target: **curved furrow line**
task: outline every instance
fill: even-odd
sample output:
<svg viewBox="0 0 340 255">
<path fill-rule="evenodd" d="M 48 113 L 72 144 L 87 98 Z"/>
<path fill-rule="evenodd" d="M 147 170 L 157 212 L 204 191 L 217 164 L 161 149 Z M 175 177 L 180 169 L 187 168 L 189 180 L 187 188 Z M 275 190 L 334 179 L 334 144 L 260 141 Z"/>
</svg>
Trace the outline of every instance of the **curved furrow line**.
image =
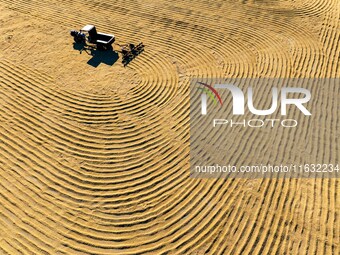
<svg viewBox="0 0 340 255">
<path fill-rule="evenodd" d="M 328 77 L 338 77 L 339 71 L 339 67 L 338 63 L 340 54 L 339 45 L 340 33 L 339 28 L 340 10 L 339 12 L 340 7 L 326 14 L 324 20 L 322 28 L 320 30 L 320 40 L 323 45 L 324 52 L 326 60 L 324 64 L 324 69 L 326 73 L 325 76 Z"/>
<path fill-rule="evenodd" d="M 60 97 L 51 91 L 42 90 L 41 92 L 37 89 L 37 87 L 32 87 L 31 85 L 32 90 L 35 91 L 43 96 L 38 97 L 43 99 L 42 100 L 47 102 L 48 99 L 49 101 L 50 96 L 48 95 L 52 95 L 52 98 L 50 102 L 60 103 L 65 106 L 65 107 L 74 109 L 73 112 L 80 112 L 82 111 L 87 112 L 96 111 L 96 110 L 101 113 L 104 113 L 109 114 L 116 111 L 123 110 L 127 110 L 123 108 L 121 109 L 115 105 L 112 105 L 112 101 L 111 100 L 111 105 L 107 105 L 107 108 L 102 109 L 102 106 L 95 107 L 95 109 L 92 105 L 91 108 L 84 109 L 80 108 L 78 108 L 76 104 L 71 104 L 65 105 L 65 104 L 65 100 L 54 100 L 55 98 L 58 99 Z M 4 70 L 9 71 L 5 74 L 11 73 L 12 74 L 14 72 L 11 72 L 7 69 Z M 21 77 L 19 77 L 25 81 L 31 81 Z M 10 76 L 14 79 L 17 80 L 18 78 L 14 76 Z M 138 101 L 134 103 L 132 104 L 134 105 L 138 105 Z M 131 107 L 131 105 L 126 105 L 126 107 Z M 81 108 L 84 105 L 80 105 Z M 42 94 L 40 93 L 45 92 Z"/>
<path fill-rule="evenodd" d="M 114 104 L 112 97 L 106 96 L 102 98 L 94 98 L 90 100 L 88 97 L 79 97 L 79 93 L 75 94 L 71 91 L 65 91 L 56 89 L 47 89 L 46 84 L 54 85 L 55 81 L 50 79 L 40 78 L 45 74 L 40 72 L 35 71 L 26 66 L 15 64 L 11 62 L 7 59 L 2 58 L 0 62 L 1 68 L 1 72 L 6 72 L 6 74 L 11 74 L 15 77 L 19 78 L 26 81 L 26 85 L 30 85 L 31 83 L 36 86 L 30 86 L 31 91 L 37 92 L 37 95 L 42 94 L 48 98 L 53 105 L 56 102 L 61 104 L 68 108 L 72 107 L 77 110 L 84 110 L 82 111 L 91 110 L 95 111 L 98 109 L 103 109 L 103 110 L 112 108 L 113 106 L 118 107 L 119 105 Z"/>
<path fill-rule="evenodd" d="M 48 133 L 56 133 L 54 132 L 48 132 L 48 130 L 47 129 L 47 134 L 44 136 L 48 139 L 53 142 L 54 141 L 56 146 L 61 146 L 61 149 L 70 148 L 70 145 L 77 145 L 81 144 L 78 138 L 74 143 L 70 140 L 66 138 L 69 137 L 71 133 L 68 133 L 62 132 L 59 130 L 55 130 L 57 131 L 57 135 L 53 137 L 53 139 L 47 138 L 49 137 Z M 26 112 L 21 112 L 20 112 L 19 108 L 18 111 L 17 115 L 22 117 L 27 120 L 26 121 L 30 120 L 28 121 L 35 124 L 33 125 L 29 125 L 33 128 L 30 129 L 35 131 L 36 127 L 42 127 L 44 131 L 44 129 L 43 125 L 39 124 L 39 118 Z M 86 156 L 86 148 L 91 149 L 91 145 L 85 145 L 85 144 L 80 146 L 74 146 L 70 152 L 75 153 L 73 154 L 81 152 L 85 153 L 84 156 Z M 88 157 L 92 156 L 92 160 L 97 158 L 98 160 L 105 157 L 105 153 L 95 153 L 89 149 L 89 153 L 87 153 Z M 105 158 L 108 160 L 117 158 L 117 155 L 112 154 L 112 152 L 108 152 L 107 154 L 112 155 L 108 158 Z M 65 137 L 64 139 L 54 140 L 59 137 L 59 133 L 65 133 Z M 13 108 L 11 109 L 15 110 L 16 109 L 16 105 L 15 105 L 10 102 L 7 103 Z M 102 144 L 98 144 L 98 146 L 94 148 L 92 144 L 92 148 L 97 150 L 101 148 Z M 17 105 L 21 106 L 21 110 L 25 108 L 26 107 L 17 101 Z M 141 142 L 139 141 L 131 144 L 126 145 L 128 146 L 133 146 L 131 145 L 141 144 Z M 44 137 L 43 134 L 45 132 L 39 132 L 40 136 L 40 137 Z M 47 126 L 53 127 L 52 125 L 48 123 L 43 123 Z M 152 141 L 149 136 L 148 141 Z M 95 154 L 100 154 L 96 157 Z M 16 119 L 16 116 L 12 118 Z M 80 156 L 84 154 L 78 154 Z M 22 128 L 26 129 L 25 126 Z M 137 138 L 134 139 L 138 139 L 138 136 Z M 20 119 L 17 120 L 20 121 Z M 28 131 L 30 130 L 29 128 Z M 164 138 L 163 141 L 164 143 Z"/>
<path fill-rule="evenodd" d="M 283 207 L 282 209 L 284 212 L 281 219 L 280 217 L 279 219 L 281 224 L 276 226 L 278 226 L 277 234 L 275 235 L 284 237 L 286 235 L 283 232 L 287 224 L 292 224 L 289 220 L 293 214 L 293 204 L 295 195 L 295 193 L 290 191 L 295 187 L 296 183 L 295 180 L 291 181 L 292 182 L 287 183 L 289 192 L 286 193 L 287 197 L 286 197 L 280 201 L 282 201 L 281 203 Z M 283 238 L 274 240 L 272 240 L 273 245 L 264 247 L 264 245 L 261 246 L 261 249 L 258 249 L 258 253 L 256 254 L 268 254 L 272 252 L 282 252 L 284 251 L 279 251 L 282 247 L 286 247 L 287 246 L 281 243 L 285 241 L 285 239 Z M 266 237 L 266 238 L 263 244 L 266 243 L 266 240 L 270 240 L 270 236 L 271 232 L 269 231 L 268 230 Z M 273 247 L 275 248 L 270 248 Z"/>
<path fill-rule="evenodd" d="M 40 106 L 37 104 L 35 104 L 34 107 L 37 108 Z M 77 140 L 81 140 L 81 137 L 77 137 Z M 33 97 L 32 100 L 31 99 L 30 103 L 34 102 Z M 31 98 L 29 94 L 28 93 L 27 98 Z M 21 96 L 21 93 L 17 93 L 18 96 Z M 16 88 L 12 87 L 14 90 L 18 90 Z M 114 137 L 110 137 L 111 139 Z M 8 85 L 8 84 L 9 83 L 5 84 Z M 57 108 L 56 108 L 57 110 L 59 109 Z M 136 130 L 135 131 L 136 133 Z"/>
<path fill-rule="evenodd" d="M 327 1 L 309 0 L 307 1 L 301 1 L 301 6 L 299 6 L 300 8 L 298 9 L 300 14 L 303 15 L 314 16 L 318 16 L 322 14 L 326 14 L 328 12 L 332 10 L 332 8 L 337 7 L 338 2 L 334 0 Z"/>
<path fill-rule="evenodd" d="M 74 180 L 74 176 L 72 176 L 72 180 Z M 72 173 L 71 171 L 70 173 Z M 83 182 L 83 181 L 82 180 L 82 182 Z M 98 189 L 98 188 L 97 187 L 97 189 Z"/>
<path fill-rule="evenodd" d="M 62 97 L 58 98 L 59 94 L 59 93 L 52 92 L 52 90 L 47 90 L 43 88 L 47 85 L 40 82 L 33 76 L 29 76 L 21 75 L 20 69 L 16 70 L 17 68 L 13 67 L 12 65 L 2 61 L 1 64 L 3 76 L 5 74 L 13 79 L 13 80 L 17 81 L 21 81 L 20 85 L 23 82 L 27 85 L 30 90 L 30 92 L 38 96 L 39 98 L 42 95 L 48 98 L 44 100 L 46 101 L 49 100 L 52 104 L 52 105 L 60 102 L 60 105 L 62 105 L 68 108 L 71 107 L 77 107 L 76 103 L 71 102 L 68 104 L 66 104 L 70 101 L 66 99 L 68 98 Z M 96 106 L 90 106 L 92 107 L 88 109 L 91 109 L 96 110 Z M 75 108 L 75 110 L 82 110 L 82 108 Z M 97 107 L 100 109 L 102 106 Z M 20 89 L 24 89 L 26 88 L 22 88 Z"/>
<path fill-rule="evenodd" d="M 220 254 L 326 253 L 335 253 L 337 240 L 336 193 L 330 193 L 338 188 L 337 180 L 202 180 L 189 178 L 189 94 L 190 78 L 237 77 L 335 77 L 338 69 L 338 28 L 337 13 L 327 14 L 338 3 L 333 0 L 245 2 L 205 1 L 181 2 L 143 2 L 120 1 L 105 3 L 101 1 L 17 1 L 0 0 L 8 8 L 66 27 L 77 25 L 92 19 L 100 31 L 113 31 L 122 42 L 143 40 L 147 50 L 124 68 L 117 66 L 109 67 L 116 75 L 105 75 L 105 87 L 83 87 L 81 92 L 65 88 L 52 88 L 67 81 L 67 74 L 54 70 L 52 65 L 46 68 L 52 72 L 46 75 L 26 66 L 29 59 L 17 68 L 15 63 L 5 60 L 0 63 L 1 98 L 0 125 L 0 168 L 7 169 L 0 173 L 4 180 L 0 185 L 6 192 L 0 194 L 6 209 L 5 215 L 0 214 L 0 223 L 5 223 L 7 229 L 17 220 L 10 220 L 12 210 L 18 216 L 26 215 L 31 220 L 16 226 L 27 232 L 12 231 L 16 236 L 6 237 L 0 252 L 50 253 L 52 249 L 68 254 L 189 254 L 193 253 Z M 312 82 L 305 85 L 317 99 L 307 104 L 313 113 L 313 122 L 295 109 L 289 112 L 300 122 L 296 129 L 270 129 L 270 140 L 267 131 L 249 130 L 231 130 L 227 133 L 236 139 L 228 145 L 226 159 L 232 165 L 238 164 L 250 165 L 254 163 L 253 152 L 259 152 L 257 160 L 265 165 L 274 162 L 290 163 L 317 158 L 326 162 L 339 159 L 333 137 L 339 132 L 338 124 L 329 113 L 338 109 L 338 102 L 332 97 L 340 92 L 335 82 L 322 86 Z M 108 70 L 101 66 L 91 73 L 92 83 Z M 257 93 L 270 94 L 270 87 L 259 84 L 254 84 Z M 257 108 L 266 108 L 269 103 L 259 99 L 256 103 Z M 294 145 L 304 141 L 307 146 L 294 149 Z M 216 145 L 223 138 L 222 134 L 213 138 Z M 50 231 L 60 221 L 60 226 L 55 229 L 56 237 Z M 15 179 L 13 191 L 6 185 Z M 41 226 L 30 235 L 28 231 L 35 226 Z M 88 10 L 95 10 L 99 14 L 94 17 Z M 64 67 L 75 68 L 75 61 Z M 65 9 L 78 11 L 66 15 Z M 202 126 L 202 132 L 206 132 L 208 124 Z M 310 30 L 305 24 L 315 24 Z M 279 112 L 270 117 L 280 118 Z M 44 212 L 48 216 L 42 221 Z M 12 193 L 18 196 L 12 199 Z"/>
<path fill-rule="evenodd" d="M 249 209 L 242 214 L 238 216 L 238 220 L 239 224 L 235 226 L 237 230 L 237 234 L 234 237 L 236 241 L 227 249 L 234 253 L 239 254 L 244 252 L 245 247 L 247 240 L 251 240 L 250 236 L 252 236 L 254 230 L 257 226 L 257 224 L 250 224 L 255 222 L 259 216 L 260 218 L 262 213 L 268 212 L 268 207 L 270 207 L 270 202 L 269 204 L 265 204 L 266 208 L 262 208 L 256 205 L 264 203 L 266 199 L 270 200 L 274 193 L 268 194 L 268 191 L 275 189 L 275 181 L 263 181 L 267 184 L 264 188 L 264 192 L 262 197 L 257 199 L 263 199 L 257 203 L 255 198 L 251 203 L 251 194 L 249 194 L 247 198 L 247 202 L 245 206 Z M 247 217 L 247 211 L 249 210 L 254 213 Z M 251 228 L 247 228 L 248 224 L 252 226 Z"/>
<path fill-rule="evenodd" d="M 67 217 L 65 220 L 68 221 Z M 42 207 L 45 207 L 43 204 Z M 62 217 L 64 217 L 63 215 Z M 72 223 L 71 225 L 73 225 Z M 26 200 L 25 199 L 25 201 L 26 201 Z M 106 234 L 107 234 L 107 233 L 106 232 Z"/>
<path fill-rule="evenodd" d="M 85 182 L 83 181 L 85 180 L 79 180 L 77 179 L 80 178 L 73 175 L 75 174 L 70 175 L 73 171 L 72 170 L 71 168 L 67 167 L 66 170 L 71 170 L 71 171 L 63 171 L 63 175 L 61 177 L 60 174 L 55 174 L 58 172 L 52 172 L 48 175 L 52 174 L 53 176 L 57 176 L 58 182 L 55 183 L 60 185 L 60 181 L 65 180 L 69 180 L 64 183 L 62 187 L 70 187 L 66 190 L 71 191 L 73 191 L 71 187 L 75 188 L 79 186 L 83 190 L 86 186 L 86 190 L 92 190 L 97 193 L 100 191 L 100 196 L 107 197 L 107 198 L 112 197 L 111 192 L 113 192 L 111 187 L 106 187 L 105 183 L 102 185 L 104 185 L 103 190 L 99 187 L 97 182 L 96 187 L 97 188 L 93 188 L 91 184 L 92 180 Z M 125 189 L 123 193 L 123 194 L 129 192 L 129 189 Z M 122 196 L 118 193 L 116 193 L 115 196 L 116 197 Z M 47 164 L 51 167 L 52 165 L 51 165 L 45 161 L 42 163 Z M 105 190 L 110 193 L 106 194 L 102 192 L 105 191 Z M 86 194 L 84 193 L 79 191 L 78 194 Z M 41 165 L 36 162 L 35 161 L 35 165 Z M 142 196 L 146 194 L 143 194 L 137 193 L 141 196 Z M 65 165 L 64 167 L 58 169 L 65 169 Z M 32 154 L 36 154 L 36 152 L 32 152 Z M 53 165 L 52 169 L 55 167 L 58 167 Z M 78 185 L 75 181 L 78 180 Z M 37 157 L 37 159 L 41 158 L 42 157 Z M 12 136 L 16 137 L 16 134 Z M 29 146 L 33 148 L 33 145 Z M 72 186 L 68 186 L 71 184 L 73 184 Z M 31 157 L 32 161 L 33 157 Z M 152 184 L 147 184 L 150 185 Z M 133 184 L 132 187 L 134 186 Z M 94 195 L 97 196 L 99 195 Z"/>
<path fill-rule="evenodd" d="M 278 24 L 281 26 L 282 26 L 282 24 Z"/>
<path fill-rule="evenodd" d="M 254 234 L 258 237 L 252 242 L 248 242 L 243 249 L 243 252 L 247 251 L 248 253 L 252 251 L 256 254 L 255 251 L 257 247 L 260 248 L 269 243 L 268 248 L 271 247 L 271 252 L 274 252 L 279 246 L 270 243 L 270 237 L 272 233 L 277 234 L 278 228 L 280 226 L 282 226 L 282 222 L 286 219 L 282 219 L 279 215 L 275 215 L 275 212 L 283 211 L 284 203 L 288 196 L 289 198 L 289 189 L 290 183 L 286 183 L 281 180 L 282 185 L 281 192 L 272 192 L 273 196 L 271 200 L 276 202 L 272 203 L 267 203 L 271 206 L 266 210 L 262 210 L 260 211 L 265 212 L 256 219 L 256 222 L 261 222 L 260 226 L 256 229 L 254 231 L 252 234 Z M 265 252 L 260 249 L 257 254 L 265 254 L 269 252 L 269 249 Z M 289 211 L 291 208 L 284 208 L 284 209 Z M 278 240 L 272 239 L 272 243 L 273 242 Z M 277 190 L 279 185 L 274 188 Z"/>
<path fill-rule="evenodd" d="M 241 202 L 244 198 L 242 192 L 238 192 L 236 187 L 241 184 L 242 184 L 243 181 L 234 179 L 234 180 L 230 182 L 234 184 L 234 187 L 230 187 L 230 189 L 229 190 L 226 186 L 222 191 L 219 187 L 220 192 L 225 192 L 221 194 L 220 194 L 218 199 L 216 203 L 222 204 L 220 203 L 231 205 L 231 208 L 227 207 L 225 209 L 221 208 L 219 209 L 221 217 L 217 218 L 216 216 L 216 226 L 214 227 L 222 227 L 217 225 L 221 224 L 222 218 L 222 215 L 225 215 L 228 211 L 231 211 L 233 207 L 236 202 L 234 201 L 238 201 Z M 197 241 L 193 240 L 192 241 L 190 246 L 184 246 L 181 244 L 182 247 L 177 247 L 181 254 L 186 254 L 194 251 L 197 247 Z M 229 212 L 228 219 L 232 222 L 235 220 L 236 215 L 238 215 L 237 213 L 233 214 L 233 215 Z M 205 231 L 206 238 L 209 239 L 209 235 L 211 239 L 211 237 L 213 233 L 207 233 L 207 231 Z M 222 187 L 225 186 L 222 179 Z M 213 184 L 214 186 L 218 183 L 214 182 Z M 234 191 L 235 191 L 239 193 L 234 193 Z"/>
<path fill-rule="evenodd" d="M 12 212 L 7 213 L 6 207 L 1 213 L 3 215 L 0 215 L 7 218 L 5 219 L 9 219 L 13 220 L 12 224 L 13 226 L 15 221 L 15 225 L 19 225 L 19 227 L 17 227 L 21 230 L 17 232 L 23 232 L 19 234 L 17 234 L 20 239 L 24 240 L 26 245 L 28 246 L 28 250 L 33 250 L 40 253 L 41 254 L 48 254 L 48 251 L 52 248 L 51 244 L 45 243 L 42 241 L 40 236 L 36 237 L 34 232 L 34 227 L 28 227 L 22 223 L 22 222 L 19 217 Z M 0 196 L 3 200 L 4 199 L 6 198 L 1 195 Z M 14 212 L 17 210 L 13 210 Z"/>
<path fill-rule="evenodd" d="M 2 211 L 3 216 L 13 223 L 12 224 L 21 229 L 20 230 L 19 233 L 21 233 L 23 239 L 32 247 L 38 252 L 38 251 L 43 254 L 48 254 L 49 250 L 53 249 L 52 245 L 59 236 L 54 235 L 57 233 L 52 236 L 45 235 L 50 232 L 49 226 L 46 226 L 46 222 L 43 223 L 35 219 L 37 218 L 36 211 L 30 209 L 30 205 L 25 203 L 21 200 L 12 196 L 6 196 L 5 193 L 11 194 L 12 191 L 7 189 L 7 187 L 3 186 L 2 187 L 3 192 L 0 195 L 1 198 L 4 199 L 2 205 L 4 208 Z M 25 204 L 25 211 L 19 211 L 14 209 L 18 207 L 16 206 Z M 25 236 L 28 236 L 27 240 Z M 54 227 L 56 224 L 54 222 Z M 5 214 L 8 214 L 7 217 Z M 11 187 L 13 188 L 13 184 Z M 42 214 L 40 217 L 44 215 Z"/>
</svg>

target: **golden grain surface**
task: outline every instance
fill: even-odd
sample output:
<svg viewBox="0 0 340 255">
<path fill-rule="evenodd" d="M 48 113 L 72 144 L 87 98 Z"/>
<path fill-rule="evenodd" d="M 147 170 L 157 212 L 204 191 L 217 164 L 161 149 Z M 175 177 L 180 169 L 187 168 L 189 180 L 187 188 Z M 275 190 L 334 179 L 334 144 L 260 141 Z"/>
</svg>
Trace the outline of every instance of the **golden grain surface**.
<svg viewBox="0 0 340 255">
<path fill-rule="evenodd" d="M 0 254 L 205 254 L 339 254 L 339 181 L 335 179 L 291 179 L 285 180 L 263 179 L 230 179 L 202 180 L 189 178 L 189 85 L 191 77 L 306 77 L 339 78 L 340 74 L 340 2 L 336 0 L 193 0 L 189 1 L 139 0 L 0 0 Z M 119 43 L 143 41 L 146 46 L 144 52 L 124 68 L 119 60 L 112 65 L 101 63 L 95 68 L 87 63 L 92 57 L 73 48 L 69 30 L 78 29 L 90 22 L 101 32 L 114 33 Z M 299 154 L 311 159 L 318 154 L 326 162 L 340 160 L 340 148 L 339 85 L 324 87 L 312 87 L 312 93 L 321 93 L 326 99 L 321 108 L 320 131 Z M 252 154 L 249 146 L 240 144 L 233 155 L 241 160 L 251 159 Z M 253 139 L 251 143 L 265 149 L 265 132 L 254 137 L 250 131 L 243 134 Z M 278 162 L 291 152 L 283 150 L 272 151 Z M 296 137 L 307 135 L 297 132 Z M 279 141 L 285 142 L 284 133 Z"/>
</svg>

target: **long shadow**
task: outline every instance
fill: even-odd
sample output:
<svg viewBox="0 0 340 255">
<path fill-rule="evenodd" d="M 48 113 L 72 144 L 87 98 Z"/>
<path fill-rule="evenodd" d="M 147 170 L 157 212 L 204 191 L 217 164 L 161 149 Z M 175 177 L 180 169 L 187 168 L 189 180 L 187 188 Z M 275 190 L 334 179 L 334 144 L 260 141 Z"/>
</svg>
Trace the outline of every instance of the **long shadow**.
<svg viewBox="0 0 340 255">
<path fill-rule="evenodd" d="M 107 51 L 98 50 L 90 46 L 84 44 L 80 44 L 74 43 L 73 46 L 74 49 L 79 51 L 81 53 L 80 54 L 85 51 L 87 54 L 92 56 L 92 58 L 86 63 L 96 68 L 97 67 L 102 63 L 108 65 L 112 66 L 118 59 L 119 57 L 118 53 L 112 50 L 105 50 Z"/>
</svg>

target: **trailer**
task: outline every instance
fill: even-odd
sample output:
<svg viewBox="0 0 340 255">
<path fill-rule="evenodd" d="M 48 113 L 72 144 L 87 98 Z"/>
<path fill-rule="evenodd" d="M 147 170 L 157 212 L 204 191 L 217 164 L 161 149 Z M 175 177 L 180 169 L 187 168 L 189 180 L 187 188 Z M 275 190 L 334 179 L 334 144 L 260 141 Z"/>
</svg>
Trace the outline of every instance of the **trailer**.
<svg viewBox="0 0 340 255">
<path fill-rule="evenodd" d="M 93 45 L 95 47 L 99 50 L 112 50 L 112 44 L 113 44 L 115 40 L 115 36 L 112 34 L 99 33 L 94 25 L 87 25 L 78 31 L 74 30 L 72 30 L 70 34 L 74 37 L 75 44 L 76 43 L 80 43 Z"/>
</svg>

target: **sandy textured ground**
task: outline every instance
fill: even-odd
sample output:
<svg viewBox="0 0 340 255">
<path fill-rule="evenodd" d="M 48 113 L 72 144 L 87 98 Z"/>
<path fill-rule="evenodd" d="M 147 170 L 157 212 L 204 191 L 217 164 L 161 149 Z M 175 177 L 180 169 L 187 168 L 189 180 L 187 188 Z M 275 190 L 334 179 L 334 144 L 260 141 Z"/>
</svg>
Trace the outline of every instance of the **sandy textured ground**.
<svg viewBox="0 0 340 255">
<path fill-rule="evenodd" d="M 189 178 L 189 81 L 191 77 L 308 77 L 339 78 L 340 5 L 338 0 L 239 0 L 217 1 L 194 0 L 190 1 L 136 0 L 117 1 L 91 0 L 0 0 L 0 249 L 0 254 L 292 254 L 339 254 L 339 181 L 335 179 L 307 179 L 272 180 L 268 179 L 200 180 Z M 287 155 L 293 158 L 319 156 L 327 164 L 340 159 L 339 85 L 332 86 L 311 88 L 313 93 L 321 93 L 330 99 L 320 103 L 320 130 L 305 148 L 300 148 L 301 154 L 293 156 L 282 145 L 276 153 L 278 162 Z M 119 60 L 113 64 L 113 56 L 98 55 L 94 57 L 73 48 L 69 30 L 78 29 L 89 22 L 95 24 L 100 32 L 115 33 L 118 43 L 143 41 L 146 47 L 144 52 L 124 68 Z M 253 157 L 251 151 L 241 147 L 233 152 L 242 162 Z M 268 132 L 252 134 L 252 143 L 265 145 L 268 138 Z M 296 137 L 307 135 L 297 132 Z"/>
</svg>

